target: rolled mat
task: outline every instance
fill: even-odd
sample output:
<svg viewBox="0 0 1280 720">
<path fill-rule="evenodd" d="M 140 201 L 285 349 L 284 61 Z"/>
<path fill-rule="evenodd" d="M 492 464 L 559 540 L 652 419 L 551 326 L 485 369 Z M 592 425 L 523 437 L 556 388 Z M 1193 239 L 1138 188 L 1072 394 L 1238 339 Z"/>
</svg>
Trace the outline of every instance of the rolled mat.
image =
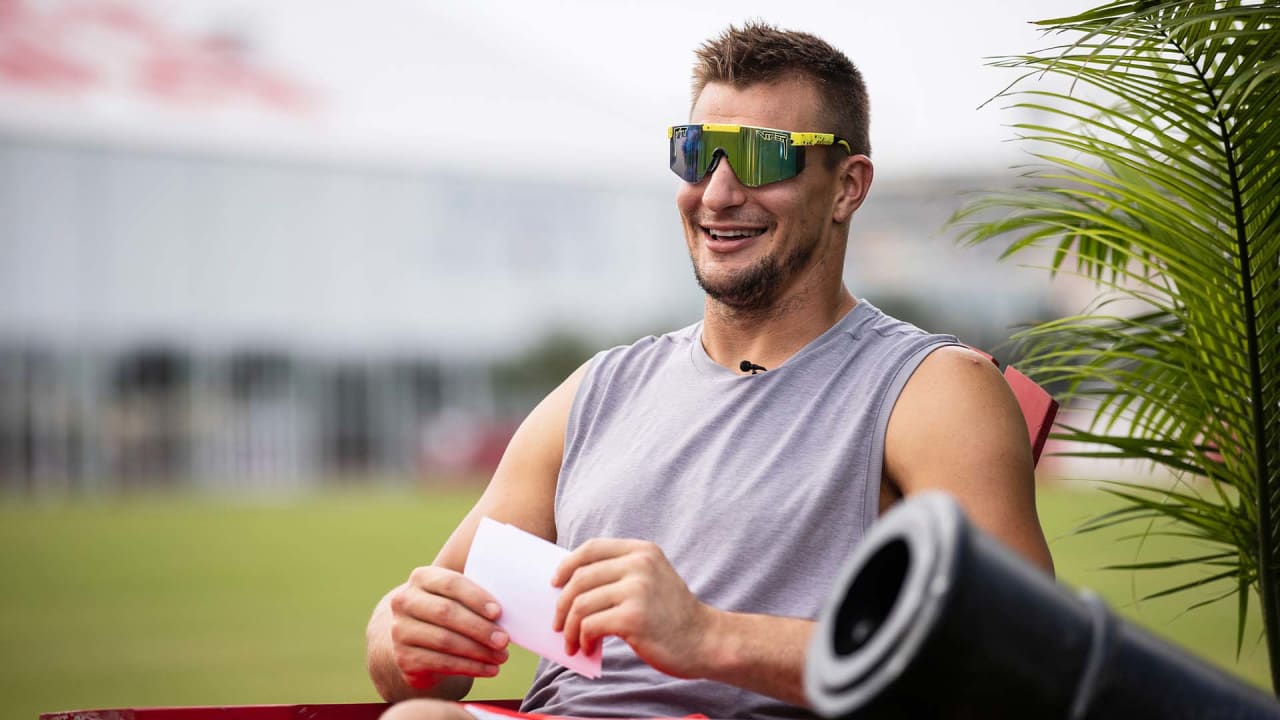
<svg viewBox="0 0 1280 720">
<path fill-rule="evenodd" d="M 899 504 L 874 525 L 843 567 L 819 619 L 806 659 L 805 690 L 814 709 L 826 718 L 1044 718 L 1084 719 L 1280 718 L 1280 706 L 1274 698 L 1115 616 L 1093 593 L 1071 591 L 970 524 L 954 500 L 943 493 L 921 493 Z"/>
</svg>

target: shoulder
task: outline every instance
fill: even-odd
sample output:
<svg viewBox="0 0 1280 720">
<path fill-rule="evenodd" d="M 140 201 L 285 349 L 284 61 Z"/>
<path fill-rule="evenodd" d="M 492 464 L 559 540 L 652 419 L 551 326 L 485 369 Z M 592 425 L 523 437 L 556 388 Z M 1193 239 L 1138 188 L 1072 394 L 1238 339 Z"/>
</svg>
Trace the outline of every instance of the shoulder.
<svg viewBox="0 0 1280 720">
<path fill-rule="evenodd" d="M 844 346 L 844 355 L 840 359 L 842 375 L 854 375 L 858 381 L 853 387 L 860 393 L 865 393 L 868 387 L 875 388 L 879 398 L 877 402 L 887 416 L 901 399 L 901 394 L 911 385 L 923 385 L 919 378 L 939 373 L 947 375 L 946 366 L 957 359 L 970 355 L 980 357 L 962 346 L 954 335 L 929 333 L 913 324 L 888 315 L 863 298 L 840 323 L 841 332 L 850 341 Z"/>
<path fill-rule="evenodd" d="M 624 401 L 634 388 L 653 378 L 672 363 L 688 358 L 692 346 L 700 337 L 701 323 L 696 323 L 682 329 L 661 335 L 644 337 L 632 343 L 602 350 L 589 360 L 575 390 L 578 394 L 573 407 L 579 411 Z"/>
<path fill-rule="evenodd" d="M 921 401 L 931 405 L 958 403 L 954 408 L 957 413 L 983 409 L 974 406 L 1004 405 L 1001 400 L 1013 397 L 1002 375 L 989 358 L 969 348 L 959 345 L 942 345 L 933 350 L 921 361 L 904 388 L 904 399 Z"/>
<path fill-rule="evenodd" d="M 947 345 L 961 345 L 955 335 L 931 333 L 909 322 L 899 319 L 884 312 L 865 299 L 860 299 L 854 308 L 838 325 L 842 332 L 853 341 L 849 350 L 863 356 L 864 361 L 884 366 L 890 371 L 914 373 L 922 358 L 932 354 L 937 348 Z"/>
<path fill-rule="evenodd" d="M 696 338 L 698 324 L 659 336 L 647 336 L 627 345 L 622 345 L 601 351 L 584 363 L 545 398 L 528 417 L 517 432 L 513 442 L 525 440 L 522 435 L 537 436 L 539 446 L 554 454 L 558 466 L 570 416 L 582 395 L 601 385 L 608 385 L 616 374 L 662 361 L 681 347 L 687 348 L 691 338 Z"/>
<path fill-rule="evenodd" d="M 662 335 L 652 335 L 641 338 L 629 344 L 619 345 L 599 352 L 588 362 L 592 375 L 610 374 L 620 369 L 644 366 L 666 361 L 674 353 L 688 351 L 701 336 L 701 321 Z"/>
<path fill-rule="evenodd" d="M 956 498 L 974 523 L 1046 569 L 1053 567 L 1037 518 L 1034 494 L 1034 467 L 1027 430 L 1017 400 L 1001 374 L 989 359 L 964 347 L 950 346 L 936 349 L 925 358 L 905 386 L 891 415 L 885 441 L 884 478 L 904 496 L 927 490 L 942 490 Z"/>
<path fill-rule="evenodd" d="M 961 346 L 942 346 L 931 351 L 919 364 L 907 381 L 894 406 L 886 439 L 886 464 L 891 472 L 908 464 L 912 460 L 931 456 L 937 453 L 918 454 L 930 449 L 949 452 L 954 455 L 976 455 L 983 450 L 1008 446 L 1019 448 L 1025 444 L 1028 455 L 1030 446 L 1017 402 L 1002 375 L 990 360 L 977 352 Z M 943 461 L 955 458 L 939 458 Z"/>
<path fill-rule="evenodd" d="M 486 516 L 521 528 L 551 541 L 556 539 L 554 501 L 558 477 L 564 458 L 567 430 L 571 415 L 582 402 L 581 396 L 589 393 L 602 373 L 611 373 L 619 365 L 627 365 L 626 358 L 645 358 L 657 343 L 668 336 L 646 338 L 631 344 L 603 351 L 584 363 L 546 396 L 525 418 L 512 437 L 484 493 L 450 538 L 435 563 L 460 570 L 464 567 L 471 540 L 480 519 Z"/>
</svg>

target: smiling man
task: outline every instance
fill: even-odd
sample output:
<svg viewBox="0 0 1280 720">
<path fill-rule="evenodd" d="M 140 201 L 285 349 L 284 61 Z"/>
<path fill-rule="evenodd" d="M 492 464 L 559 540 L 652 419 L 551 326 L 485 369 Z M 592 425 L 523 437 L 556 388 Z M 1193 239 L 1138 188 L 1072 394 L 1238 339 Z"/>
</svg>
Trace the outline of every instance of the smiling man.
<svg viewBox="0 0 1280 720">
<path fill-rule="evenodd" d="M 730 29 L 698 50 L 690 122 L 669 129 L 671 169 L 683 179 L 676 198 L 696 279 L 706 293 L 703 319 L 690 327 L 602 352 L 567 379 L 532 412 L 513 438 L 489 486 L 431 566 L 418 568 L 379 604 L 368 626 L 368 665 L 377 689 L 386 699 L 463 697 L 474 676 L 493 676 L 507 657 L 507 637 L 494 622 L 502 610 L 488 593 L 460 574 L 481 516 L 510 523 L 573 550 L 550 581 L 564 589 L 554 625 L 565 632 L 568 651 L 603 645 L 605 678 L 591 681 L 544 660 L 522 710 L 576 716 L 684 716 L 786 718 L 807 716 L 801 672 L 812 625 L 840 565 L 879 514 L 900 496 L 936 488 L 953 494 L 978 525 L 1051 573 L 1051 560 L 1036 516 L 1030 445 L 1017 403 L 996 368 L 949 336 L 930 334 L 886 315 L 845 287 L 842 276 L 850 223 L 872 185 L 866 93 L 859 72 L 843 54 L 815 36 L 752 24 Z M 461 706 L 416 700 L 391 710 L 399 717 L 467 717 Z"/>
</svg>

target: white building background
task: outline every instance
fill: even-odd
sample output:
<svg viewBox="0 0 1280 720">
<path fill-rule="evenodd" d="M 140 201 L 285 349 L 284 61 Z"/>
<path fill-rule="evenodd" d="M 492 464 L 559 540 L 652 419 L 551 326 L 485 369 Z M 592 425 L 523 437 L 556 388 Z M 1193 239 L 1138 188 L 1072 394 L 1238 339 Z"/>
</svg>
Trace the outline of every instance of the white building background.
<svg viewBox="0 0 1280 720">
<path fill-rule="evenodd" d="M 366 121 L 342 124 L 342 94 L 325 90 L 322 77 L 278 69 L 268 33 L 226 29 L 196 12 L 146 2 L 6 2 L 0 27 L 0 493 L 95 493 L 178 484 L 211 490 L 295 489 L 350 478 L 400 480 L 446 471 L 482 469 L 533 397 L 504 393 L 493 370 L 558 332 L 598 347 L 691 323 L 702 309 L 671 199 L 677 181 L 665 170 L 662 128 L 617 117 L 623 85 L 608 87 L 606 102 L 592 104 L 599 67 L 522 54 L 518 78 L 549 77 L 529 114 L 479 121 L 481 130 L 432 130 L 417 138 L 400 125 L 371 129 Z M 994 248 L 958 249 L 943 225 L 965 191 L 1008 183 L 994 166 L 941 164 L 944 175 L 885 171 L 854 223 L 846 278 L 854 292 L 922 324 L 989 347 L 1012 325 L 1055 312 L 1044 277 L 996 263 Z M 223 4 L 247 27 L 277 27 L 281 3 Z M 441 104 L 459 104 L 458 93 L 484 95 L 484 78 L 462 82 L 442 81 Z M 436 32 L 431 35 L 460 53 L 478 34 Z M 432 97 L 435 77 L 424 69 L 419 94 Z M 466 127 L 471 114 L 449 111 L 449 122 Z M 559 97 L 572 117 L 551 114 Z"/>
</svg>

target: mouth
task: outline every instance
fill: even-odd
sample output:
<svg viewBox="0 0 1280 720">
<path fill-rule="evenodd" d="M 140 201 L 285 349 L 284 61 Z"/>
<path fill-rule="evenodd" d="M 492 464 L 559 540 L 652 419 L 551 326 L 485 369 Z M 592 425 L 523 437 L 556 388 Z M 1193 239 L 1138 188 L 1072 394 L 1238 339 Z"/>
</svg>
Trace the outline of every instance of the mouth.
<svg viewBox="0 0 1280 720">
<path fill-rule="evenodd" d="M 709 249 L 716 252 L 732 252 L 750 243 L 753 239 L 762 235 L 767 231 L 767 227 L 719 227 L 699 226 L 705 242 Z"/>
</svg>

